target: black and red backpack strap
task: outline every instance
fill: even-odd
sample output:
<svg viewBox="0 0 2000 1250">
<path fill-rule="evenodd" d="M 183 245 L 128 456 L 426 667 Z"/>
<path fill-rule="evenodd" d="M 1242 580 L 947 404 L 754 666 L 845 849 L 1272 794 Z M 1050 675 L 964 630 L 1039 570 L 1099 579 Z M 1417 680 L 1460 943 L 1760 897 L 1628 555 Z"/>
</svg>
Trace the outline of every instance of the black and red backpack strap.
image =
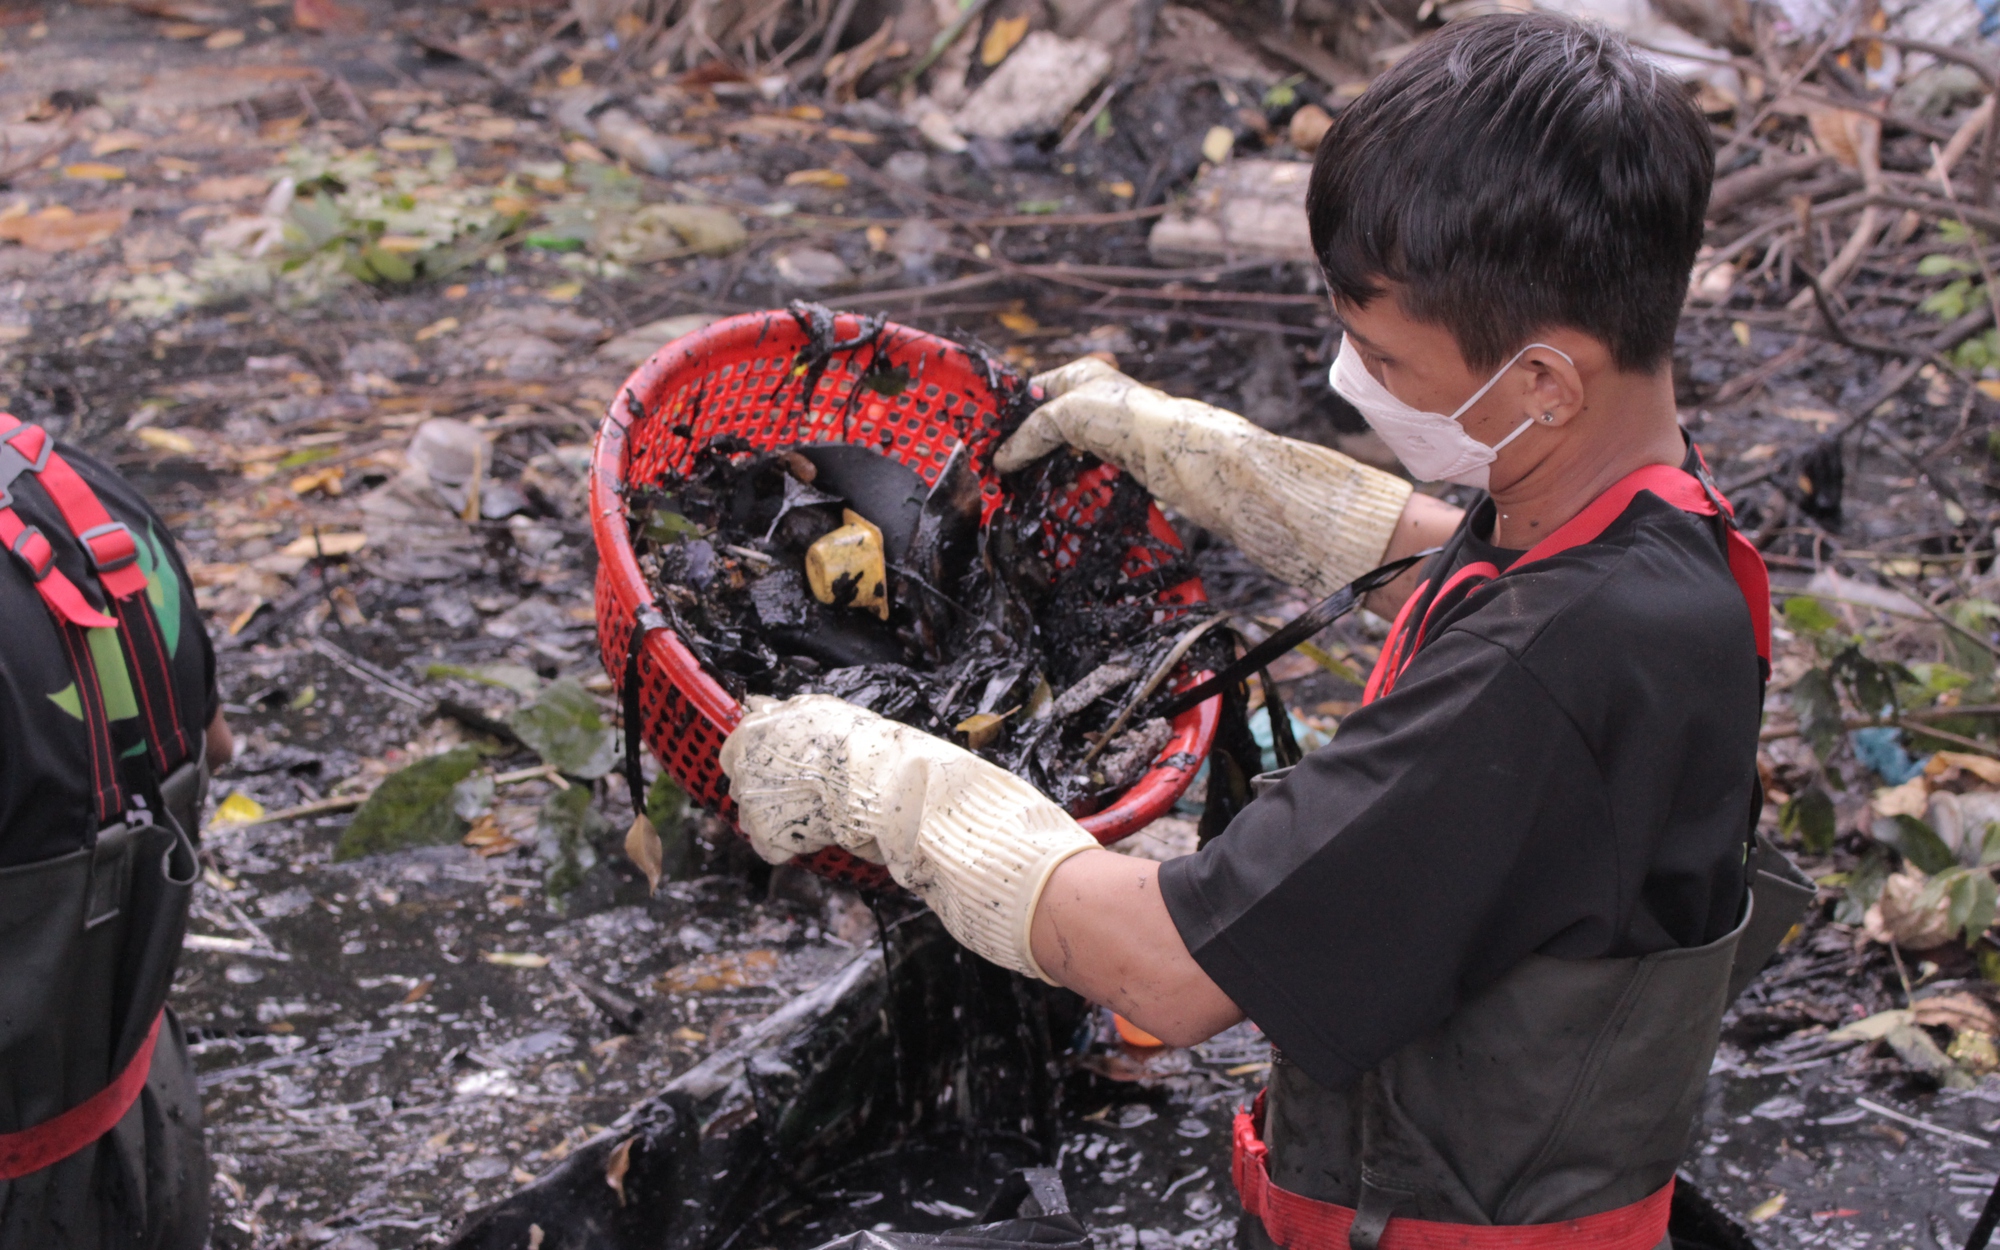
<svg viewBox="0 0 2000 1250">
<path fill-rule="evenodd" d="M 52 615 L 77 685 L 80 714 L 85 723 L 98 818 L 105 825 L 119 818 L 129 796 L 144 793 L 197 751 L 179 709 L 172 655 L 152 606 L 137 535 L 110 515 L 93 489 L 55 450 L 55 440 L 42 428 L 0 411 L 0 542 L 22 563 Z M 16 512 L 16 488 L 25 474 L 33 478 L 55 506 L 78 544 L 112 614 L 97 610 L 88 596 L 57 567 L 55 548 L 47 536 Z M 139 724 L 110 720 L 99 661 L 121 662 L 139 714 Z M 114 645 L 119 654 L 100 658 L 98 648 Z M 116 644 L 93 631 L 116 630 Z"/>
<path fill-rule="evenodd" d="M 1510 574 L 1543 559 L 1595 540 L 1629 507 L 1634 496 L 1647 491 L 1684 512 L 1716 518 L 1721 527 L 1719 538 L 1727 564 L 1749 613 L 1762 677 L 1769 679 L 1771 652 L 1771 618 L 1768 570 L 1754 544 L 1735 526 L 1732 508 L 1708 479 L 1697 449 L 1698 474 L 1670 465 L 1648 465 L 1627 475 L 1516 560 L 1504 572 Z M 1434 592 L 1427 582 L 1405 605 L 1386 641 L 1364 694 L 1364 703 L 1388 693 L 1423 643 L 1431 611 L 1457 587 L 1474 580 L 1488 580 L 1504 575 L 1493 564 L 1482 562 L 1460 568 Z"/>
<path fill-rule="evenodd" d="M 92 573 L 107 594 L 123 640 L 148 741 L 155 751 L 155 764 L 160 776 L 195 753 L 180 712 L 173 677 L 172 657 L 149 600 L 147 577 L 142 567 L 139 540 L 125 523 L 115 520 L 83 477 L 54 450 L 54 440 L 40 427 L 0 414 L 0 439 L 36 461 L 30 468 L 83 550 Z"/>
</svg>

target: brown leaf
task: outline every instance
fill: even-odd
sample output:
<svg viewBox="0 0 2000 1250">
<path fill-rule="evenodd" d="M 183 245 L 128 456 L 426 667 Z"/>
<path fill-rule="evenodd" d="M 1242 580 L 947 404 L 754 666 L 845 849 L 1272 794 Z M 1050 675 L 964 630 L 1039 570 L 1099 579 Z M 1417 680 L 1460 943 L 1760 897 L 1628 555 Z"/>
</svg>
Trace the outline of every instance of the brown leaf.
<svg viewBox="0 0 2000 1250">
<path fill-rule="evenodd" d="M 490 858 L 513 851 L 521 845 L 502 828 L 493 814 L 489 812 L 475 821 L 462 839 L 463 844 L 472 848 L 483 858 Z"/>
<path fill-rule="evenodd" d="M 332 0 L 293 0 L 293 22 L 296 27 L 303 30 L 331 33 L 360 33 L 366 26 L 365 16 Z"/>
<path fill-rule="evenodd" d="M 606 1183 L 615 1191 L 620 1207 L 626 1206 L 626 1196 L 624 1186 L 624 1180 L 630 1165 L 630 1156 L 636 1137 L 626 1139 L 615 1147 L 606 1161 L 605 1170 Z"/>
<path fill-rule="evenodd" d="M 1940 780 L 1953 769 L 1961 769 L 1972 774 L 1988 785 L 2000 785 L 2000 760 L 1964 752 L 1937 751 L 1925 769 L 1925 775 Z"/>
<path fill-rule="evenodd" d="M 1912 864 L 1886 879 L 1879 899 L 1868 910 L 1864 918 L 1864 929 L 1869 937 L 1882 944 L 1894 943 L 1906 949 L 1923 950 L 1939 946 L 1951 940 L 1952 932 L 1948 914 L 1950 900 L 1942 895 L 1929 907 L 1919 907 L 1929 878 Z"/>
<path fill-rule="evenodd" d="M 1864 152 L 1879 144 L 1881 122 L 1871 115 L 1852 110 L 1816 108 L 1808 112 L 1809 127 L 1821 150 L 1851 169 L 1861 169 Z"/>
<path fill-rule="evenodd" d="M 411 988 L 401 1001 L 405 1004 L 417 1002 L 427 995 L 434 985 L 434 978 L 426 978 Z"/>
<path fill-rule="evenodd" d="M 0 240 L 12 240 L 32 250 L 47 253 L 58 253 L 99 243 L 115 235 L 129 220 L 131 210 L 122 208 L 79 214 L 61 206 L 50 206 L 37 213 L 0 218 Z"/>
<path fill-rule="evenodd" d="M 649 817 L 642 812 L 634 816 L 625 839 L 624 849 L 629 859 L 646 876 L 649 886 L 649 895 L 656 892 L 663 873 L 664 857 L 662 841 Z"/>
<path fill-rule="evenodd" d="M 272 182 L 265 175 L 247 175 L 207 177 L 195 184 L 188 193 L 191 200 L 203 203 L 220 203 L 262 197 L 269 191 Z"/>
<path fill-rule="evenodd" d="M 1920 999 L 1912 1003 L 1910 1009 L 1916 1024 L 1946 1026 L 1956 1031 L 1971 1030 L 1992 1036 L 2000 1033 L 2000 1017 L 1984 999 L 1970 992 L 1962 991 Z"/>
<path fill-rule="evenodd" d="M 768 984 L 776 970 L 778 962 L 777 952 L 768 948 L 738 953 L 720 953 L 701 956 L 668 970 L 655 984 L 664 993 L 706 992 Z"/>
</svg>

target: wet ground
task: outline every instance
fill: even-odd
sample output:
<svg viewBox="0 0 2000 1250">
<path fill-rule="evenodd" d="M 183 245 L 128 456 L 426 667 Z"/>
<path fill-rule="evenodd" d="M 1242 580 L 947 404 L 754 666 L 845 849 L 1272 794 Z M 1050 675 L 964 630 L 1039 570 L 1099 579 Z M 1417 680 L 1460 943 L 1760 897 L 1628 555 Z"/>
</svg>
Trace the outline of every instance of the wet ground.
<svg viewBox="0 0 2000 1250">
<path fill-rule="evenodd" d="M 393 769 L 467 741 L 491 746 L 495 772 L 535 773 L 536 756 L 492 733 L 534 683 L 573 676 L 613 711 L 596 653 L 581 469 L 598 415 L 630 364 L 607 349 L 623 333 L 665 317 L 767 308 L 803 294 L 982 341 L 1025 369 L 1104 349 L 1144 381 L 1234 407 L 1270 427 L 1380 456 L 1325 388 L 1334 330 L 1302 265 L 1169 269 L 1146 254 L 1147 211 L 1195 169 L 1167 149 L 1243 105 L 1226 74 L 1149 77 L 1071 157 L 1019 145 L 943 155 L 870 101 L 839 110 L 739 89 L 677 97 L 665 116 L 699 148 L 673 184 L 639 179 L 637 196 L 718 204 L 747 226 L 750 245 L 729 255 L 623 265 L 595 252 L 521 246 L 435 281 L 302 295 L 278 284 L 142 316 L 170 276 L 218 272 L 217 223 L 253 223 L 274 174 L 328 143 L 371 153 L 433 200 L 500 180 L 544 206 L 626 212 L 597 160 L 557 123 L 560 65 L 602 70 L 588 48 L 523 87 L 421 45 L 428 30 L 485 28 L 473 8 L 378 4 L 371 33 L 306 35 L 265 4 L 222 5 L 239 40 L 163 37 L 155 21 L 120 9 L 46 5 L 0 23 L 0 99 L 8 123 L 76 126 L 45 160 L 12 169 L 1 204 L 132 214 L 115 239 L 52 252 L 0 247 L 0 399 L 118 464 L 150 491 L 183 540 L 219 652 L 218 684 L 242 747 L 214 789 L 276 812 L 360 794 Z M 173 1002 L 195 1043 L 216 1169 L 216 1246 L 382 1248 L 440 1244 L 463 1216 L 546 1171 L 625 1110 L 878 938 L 863 900 L 795 873 L 769 874 L 702 817 L 682 871 L 653 897 L 617 848 L 630 811 L 616 777 L 595 781 L 582 875 L 558 894 L 532 832 L 558 781 L 541 772 L 498 787 L 489 813 L 497 839 L 334 862 L 346 810 L 205 830 L 206 873 Z M 1907 1001 L 1889 954 L 1821 918 L 1732 1019 L 1686 1174 L 1762 1245 L 1959 1246 L 2000 1161 L 2000 1079 L 1944 1091 L 1874 1045 L 1824 1050 L 1831 1028 Z M 1259 1080 L 1267 1049 L 1246 1026 L 1190 1052 L 1132 1052 L 1095 1030 L 1066 1081 L 1061 1167 L 1084 1220 L 1116 1250 L 1199 1250 L 1227 1239 L 1238 1209 L 1227 1181 L 1228 1121 Z M 1726 484 L 1786 463 L 1872 388 L 1887 362 L 1742 305 L 1687 317 L 1678 360 L 1687 419 Z M 1923 570 L 1983 585 L 1992 528 L 1984 481 L 1992 402 L 1945 376 L 1898 399 L 1878 424 L 1957 476 L 1957 499 L 1891 448 L 1866 443 L 1844 472 L 1846 545 L 1861 566 L 1928 552 L 1952 561 Z M 790 1250 L 857 1227 L 945 1228 L 980 1210 L 1003 1161 L 912 1152 L 837 1176 L 772 1242 Z M 491 477 L 519 499 L 460 514 L 406 481 L 411 433 L 427 417 L 463 417 L 493 438 Z M 1779 570 L 1807 574 L 1830 548 L 1824 501 L 1783 475 L 1737 492 Z M 1201 555 L 1210 595 L 1250 619 L 1273 623 L 1305 605 L 1221 549 Z M 1311 727 L 1332 730 L 1359 690 L 1295 655 L 1278 672 Z M 780 261 L 804 244 L 839 257 L 851 278 L 808 289 Z M 1328 653 L 1365 669 L 1382 623 L 1356 618 L 1320 640 Z M 1887 335 L 1920 315 L 1863 292 L 1857 324 Z M 1083 286 L 999 272 L 1062 259 L 1094 265 Z M 1978 978 L 1970 959 L 1906 973 L 1926 993 Z M 1852 844 L 1808 866 L 1820 874 L 1853 866 Z M 94 160 L 121 168 L 117 179 L 65 172 Z M 464 675 L 511 665 L 513 689 Z M 1245 144 L 1290 157 L 1280 129 Z M 366 533 L 350 559 L 325 540 Z"/>
</svg>

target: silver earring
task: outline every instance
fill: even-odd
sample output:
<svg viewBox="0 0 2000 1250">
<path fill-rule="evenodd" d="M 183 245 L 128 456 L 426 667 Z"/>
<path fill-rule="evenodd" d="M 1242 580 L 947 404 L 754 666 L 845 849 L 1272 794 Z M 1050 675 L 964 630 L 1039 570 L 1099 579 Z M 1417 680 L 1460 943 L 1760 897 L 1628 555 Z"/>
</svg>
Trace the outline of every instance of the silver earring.
<svg viewBox="0 0 2000 1250">
<path fill-rule="evenodd" d="M 1541 415 L 1540 420 L 1546 424 L 1553 424 L 1554 418 L 1552 412 L 1546 412 Z"/>
</svg>

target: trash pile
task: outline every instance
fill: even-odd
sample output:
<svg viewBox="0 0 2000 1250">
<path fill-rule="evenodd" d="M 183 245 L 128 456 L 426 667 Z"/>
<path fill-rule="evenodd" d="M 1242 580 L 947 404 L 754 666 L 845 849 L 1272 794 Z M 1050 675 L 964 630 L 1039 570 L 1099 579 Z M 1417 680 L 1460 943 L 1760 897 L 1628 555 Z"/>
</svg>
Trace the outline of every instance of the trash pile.
<svg viewBox="0 0 2000 1250">
<path fill-rule="evenodd" d="M 1195 574 L 1183 551 L 1149 529 L 1150 499 L 1134 481 L 1081 456 L 1056 454 L 1013 477 L 992 520 L 984 523 L 980 473 L 962 442 L 936 483 L 927 487 L 912 469 L 867 446 L 822 443 L 762 452 L 726 436 L 698 450 L 688 471 L 636 494 L 641 563 L 675 632 L 736 697 L 825 692 L 962 743 L 1070 805 L 1125 788 L 1145 773 L 1172 737 L 1171 725 L 1147 711 L 1173 693 L 1172 673 L 1216 666 L 1224 660 L 1220 635 L 1202 647 L 1215 614 L 1203 604 L 1174 602 Z"/>
</svg>

